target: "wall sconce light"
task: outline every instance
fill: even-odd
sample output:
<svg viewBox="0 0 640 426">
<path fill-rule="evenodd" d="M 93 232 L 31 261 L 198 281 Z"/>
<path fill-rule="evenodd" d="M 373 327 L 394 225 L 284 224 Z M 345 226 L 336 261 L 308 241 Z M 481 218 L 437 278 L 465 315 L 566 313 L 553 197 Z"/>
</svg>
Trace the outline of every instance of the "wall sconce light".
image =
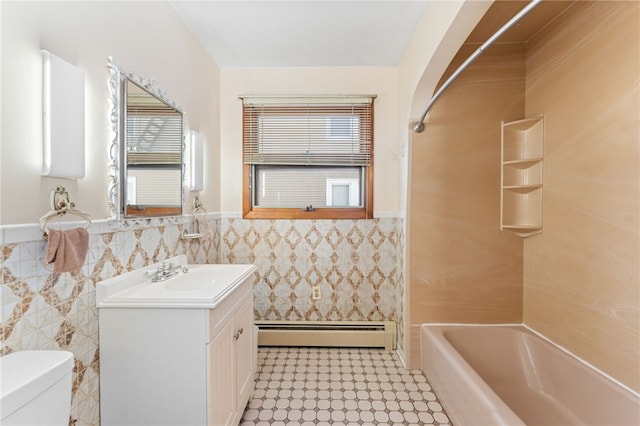
<svg viewBox="0 0 640 426">
<path fill-rule="evenodd" d="M 204 187 L 204 147 L 203 138 L 201 134 L 195 131 L 190 131 L 190 147 L 191 157 L 190 162 L 191 167 L 190 190 L 193 191 L 202 191 Z"/>
<path fill-rule="evenodd" d="M 83 71 L 59 58 L 47 51 L 42 49 L 43 75 L 43 169 L 42 174 L 46 176 L 76 179 L 84 177 L 85 173 L 85 80 Z"/>
</svg>

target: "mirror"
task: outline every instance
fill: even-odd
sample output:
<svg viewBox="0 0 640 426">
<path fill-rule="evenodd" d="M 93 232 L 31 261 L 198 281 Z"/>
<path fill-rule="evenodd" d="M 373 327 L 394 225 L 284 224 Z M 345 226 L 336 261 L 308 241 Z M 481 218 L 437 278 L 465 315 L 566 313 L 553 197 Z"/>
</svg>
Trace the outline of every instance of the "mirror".
<svg viewBox="0 0 640 426">
<path fill-rule="evenodd" d="M 181 215 L 184 195 L 183 191 L 184 167 L 183 159 L 184 147 L 184 115 L 180 108 L 166 98 L 154 81 L 124 72 L 109 58 L 110 79 L 109 86 L 111 109 L 110 117 L 113 136 L 109 152 L 110 158 L 110 170 L 109 201 L 112 213 L 112 218 L 117 220 Z"/>
</svg>

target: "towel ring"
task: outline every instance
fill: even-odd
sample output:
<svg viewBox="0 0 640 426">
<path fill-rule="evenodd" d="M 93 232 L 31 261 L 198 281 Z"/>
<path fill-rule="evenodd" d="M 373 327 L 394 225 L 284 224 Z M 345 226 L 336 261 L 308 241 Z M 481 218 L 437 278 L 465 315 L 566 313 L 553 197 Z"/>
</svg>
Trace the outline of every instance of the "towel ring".
<svg viewBox="0 0 640 426">
<path fill-rule="evenodd" d="M 193 214 L 200 213 L 207 213 L 207 211 L 203 206 L 203 205 L 198 196 L 195 196 L 193 201 L 194 207 Z"/>
<path fill-rule="evenodd" d="M 46 227 L 46 223 L 51 219 L 57 217 L 62 216 L 68 213 L 69 214 L 76 215 L 86 220 L 85 229 L 87 229 L 91 223 L 90 216 L 86 213 L 80 210 L 72 209 L 66 209 L 64 210 L 56 211 L 52 210 L 48 212 L 43 216 L 39 219 L 40 227 L 44 234 L 49 235 L 49 231 Z"/>
<path fill-rule="evenodd" d="M 67 213 L 81 217 L 86 220 L 85 229 L 88 228 L 91 223 L 91 219 L 89 215 L 81 210 L 75 209 L 75 204 L 69 201 L 69 194 L 63 186 L 59 186 L 54 190 L 52 191 L 50 200 L 51 206 L 51 210 L 41 217 L 39 221 L 40 227 L 44 234 L 49 235 L 48 229 L 46 227 L 46 223 L 53 218 L 63 216 Z"/>
</svg>

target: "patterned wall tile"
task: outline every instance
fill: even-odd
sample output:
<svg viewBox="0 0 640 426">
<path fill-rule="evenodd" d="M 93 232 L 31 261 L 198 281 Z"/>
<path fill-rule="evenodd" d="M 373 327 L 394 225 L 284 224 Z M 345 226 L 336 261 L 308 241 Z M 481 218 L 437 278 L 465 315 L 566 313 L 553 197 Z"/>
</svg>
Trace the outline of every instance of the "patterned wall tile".
<svg viewBox="0 0 640 426">
<path fill-rule="evenodd" d="M 99 425 L 99 366 L 98 311 L 95 305 L 95 287 L 97 282 L 184 253 L 190 263 L 252 263 L 258 267 L 258 279 L 254 289 L 256 319 L 320 320 L 394 320 L 402 325 L 402 266 L 403 238 L 401 221 L 396 219 L 348 220 L 264 220 L 216 219 L 209 215 L 210 233 L 202 238 L 188 240 L 179 238 L 184 229 L 193 229 L 192 224 L 153 225 L 146 228 L 111 231 L 90 235 L 88 254 L 83 268 L 69 273 L 54 273 L 44 262 L 45 240 L 27 241 L 3 245 L 0 288 L 0 355 L 27 349 L 64 349 L 73 352 L 75 360 L 70 425 Z M 313 301 L 311 295 L 313 285 L 321 286 L 322 299 Z"/>
<path fill-rule="evenodd" d="M 405 310 L 404 306 L 405 288 L 406 285 L 404 272 L 405 264 L 404 250 L 405 248 L 404 220 L 398 220 L 396 224 L 396 231 L 391 240 L 396 247 L 398 263 L 396 271 L 396 280 L 397 284 L 396 291 L 396 309 L 397 315 L 398 347 L 401 353 L 405 353 L 404 342 L 405 335 L 404 331 L 405 319 Z"/>
<path fill-rule="evenodd" d="M 255 287 L 255 305 L 256 319 L 267 320 L 397 320 L 399 255 L 397 219 L 343 220 L 259 220 L 223 219 L 221 223 L 220 258 L 222 263 L 254 263 L 258 270 L 258 281 Z M 318 300 L 312 300 L 312 286 L 320 286 L 322 297 Z"/>
<path fill-rule="evenodd" d="M 89 249 L 84 267 L 69 273 L 54 273 L 44 262 L 45 241 L 26 241 L 2 246 L 2 257 L 0 291 L 0 356 L 15 351 L 34 349 L 58 349 L 71 351 L 74 355 L 73 382 L 70 425 L 99 425 L 99 364 L 98 311 L 95 305 L 95 284 L 100 281 L 180 254 L 186 254 L 192 263 L 213 263 L 217 257 L 216 239 L 212 236 L 206 241 L 180 239 L 182 224 L 90 234 Z"/>
</svg>

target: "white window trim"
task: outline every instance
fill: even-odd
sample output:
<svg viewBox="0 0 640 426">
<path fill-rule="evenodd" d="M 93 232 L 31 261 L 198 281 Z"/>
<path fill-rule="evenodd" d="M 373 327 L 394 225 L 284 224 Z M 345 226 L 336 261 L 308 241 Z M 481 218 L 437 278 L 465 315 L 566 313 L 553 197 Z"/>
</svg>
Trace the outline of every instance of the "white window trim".
<svg viewBox="0 0 640 426">
<path fill-rule="evenodd" d="M 347 185 L 349 188 L 349 192 L 348 207 L 358 207 L 360 199 L 360 188 L 358 180 L 354 179 L 326 179 L 326 204 L 329 208 L 333 206 L 332 193 L 333 195 L 333 186 L 342 185 Z"/>
</svg>

